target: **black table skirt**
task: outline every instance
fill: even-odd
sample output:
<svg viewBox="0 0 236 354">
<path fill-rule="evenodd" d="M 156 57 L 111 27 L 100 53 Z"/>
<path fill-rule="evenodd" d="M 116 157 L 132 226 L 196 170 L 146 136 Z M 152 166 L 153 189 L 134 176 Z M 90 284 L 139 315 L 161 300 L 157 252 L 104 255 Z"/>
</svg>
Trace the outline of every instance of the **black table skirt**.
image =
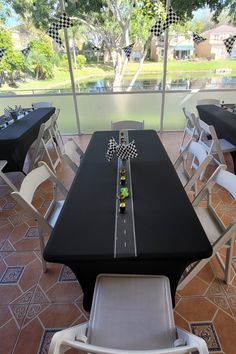
<svg viewBox="0 0 236 354">
<path fill-rule="evenodd" d="M 96 276 L 101 273 L 152 274 L 162 274 L 168 276 L 170 280 L 173 304 L 174 304 L 175 293 L 178 282 L 185 268 L 194 261 L 209 257 L 212 252 L 212 248 L 185 192 L 173 166 L 155 131 L 129 131 L 129 141 L 135 139 L 139 156 L 131 161 L 131 167 L 137 254 L 137 256 L 114 258 L 114 248 L 116 196 L 117 160 L 114 156 L 112 162 L 108 163 L 106 157 L 107 143 L 112 136 L 118 141 L 118 132 L 96 132 L 92 138 L 70 190 L 61 213 L 45 249 L 44 256 L 46 261 L 66 264 L 73 270 L 82 287 L 84 294 L 84 306 L 86 310 L 90 309 Z"/>
<path fill-rule="evenodd" d="M 3 171 L 5 172 L 18 171 L 22 171 L 25 160 L 26 155 L 31 145 L 37 138 L 40 127 L 40 125 L 48 120 L 52 115 L 55 111 L 55 108 L 52 107 L 48 108 L 39 108 L 31 112 L 24 117 L 18 120 L 4 129 L 0 131 L 0 160 L 7 160 L 8 162 Z"/>
</svg>

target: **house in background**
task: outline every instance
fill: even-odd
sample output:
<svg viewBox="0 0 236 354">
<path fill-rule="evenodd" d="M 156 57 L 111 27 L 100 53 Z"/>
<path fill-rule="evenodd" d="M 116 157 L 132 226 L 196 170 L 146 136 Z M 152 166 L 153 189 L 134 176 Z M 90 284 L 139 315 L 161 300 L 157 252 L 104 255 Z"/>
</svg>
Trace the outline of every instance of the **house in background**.
<svg viewBox="0 0 236 354">
<path fill-rule="evenodd" d="M 200 34 L 205 38 L 207 38 L 205 41 L 197 45 L 195 45 L 195 49 L 196 57 L 200 58 L 215 59 L 225 59 L 229 57 L 229 55 L 226 50 L 223 40 L 233 35 L 236 35 L 236 27 L 228 25 L 220 25 L 220 26 L 204 32 Z M 236 45 L 232 51 L 230 57 L 236 57 Z"/>
<path fill-rule="evenodd" d="M 188 34 L 178 33 L 174 31 L 173 32 L 169 34 L 169 39 L 168 58 L 171 59 L 188 59 L 192 57 L 193 55 L 194 49 L 194 45 L 191 34 Z M 158 37 L 160 38 L 153 37 L 151 41 L 150 52 L 150 59 L 154 61 L 159 61 L 162 56 L 163 58 L 164 50 L 164 36 Z"/>
</svg>

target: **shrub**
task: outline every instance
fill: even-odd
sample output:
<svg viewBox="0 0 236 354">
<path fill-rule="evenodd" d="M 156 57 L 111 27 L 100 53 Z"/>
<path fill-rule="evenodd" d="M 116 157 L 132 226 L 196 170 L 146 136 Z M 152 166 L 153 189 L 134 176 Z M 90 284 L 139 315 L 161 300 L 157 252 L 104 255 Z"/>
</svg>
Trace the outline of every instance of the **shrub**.
<svg viewBox="0 0 236 354">
<path fill-rule="evenodd" d="M 77 55 L 76 58 L 77 64 L 79 69 L 80 68 L 81 68 L 85 65 L 86 61 L 86 57 L 83 55 Z"/>
</svg>

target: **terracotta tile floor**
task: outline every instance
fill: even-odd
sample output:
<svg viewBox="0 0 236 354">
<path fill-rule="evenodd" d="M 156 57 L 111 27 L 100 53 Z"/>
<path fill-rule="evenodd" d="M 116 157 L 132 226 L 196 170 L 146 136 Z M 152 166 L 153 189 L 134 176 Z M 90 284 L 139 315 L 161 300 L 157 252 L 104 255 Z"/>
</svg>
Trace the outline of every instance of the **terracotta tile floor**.
<svg viewBox="0 0 236 354">
<path fill-rule="evenodd" d="M 36 223 L 22 211 L 11 197 L 8 187 L 0 180 L 0 326 L 0 354 L 12 353 L 19 354 L 46 354 L 52 334 L 59 329 L 85 321 L 88 317 L 82 306 L 82 291 L 72 272 L 64 266 L 55 264 L 49 264 L 47 273 L 43 274 L 39 255 L 38 232 Z M 206 341 L 210 352 L 225 354 L 236 354 L 236 245 L 235 247 L 234 258 L 232 268 L 232 277 L 230 285 L 226 286 L 222 280 L 221 270 L 215 260 L 209 264 L 181 291 L 177 292 L 175 312 L 175 319 L 177 325 L 203 337 Z M 235 209 L 235 204 L 219 189 L 214 195 L 214 199 L 222 219 L 227 222 L 235 218 L 236 210 L 229 208 L 230 203 Z M 164 133 L 161 138 L 173 162 L 178 154 L 178 147 L 181 135 L 177 133 Z M 50 198 L 50 186 L 46 184 L 40 189 L 35 202 L 38 207 L 43 209 Z M 58 169 L 58 177 L 69 187 L 73 178 L 73 171 L 61 165 Z M 19 187 L 22 178 L 20 174 L 10 173 L 9 177 Z M 83 136 L 78 139 L 82 147 L 86 148 L 90 136 Z"/>
</svg>

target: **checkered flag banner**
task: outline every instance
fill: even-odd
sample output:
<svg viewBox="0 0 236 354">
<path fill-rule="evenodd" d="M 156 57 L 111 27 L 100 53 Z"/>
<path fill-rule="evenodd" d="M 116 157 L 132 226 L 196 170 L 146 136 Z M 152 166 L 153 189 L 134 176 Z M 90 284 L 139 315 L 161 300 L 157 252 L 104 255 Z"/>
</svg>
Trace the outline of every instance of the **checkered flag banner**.
<svg viewBox="0 0 236 354">
<path fill-rule="evenodd" d="M 94 45 L 92 46 L 92 50 L 97 51 L 101 50 L 100 49 L 100 48 Z"/>
<path fill-rule="evenodd" d="M 5 49 L 4 48 L 0 48 L 0 61 L 4 55 L 5 51 Z"/>
<path fill-rule="evenodd" d="M 72 27 L 73 25 L 73 23 L 69 17 L 66 13 L 67 12 L 63 12 L 59 18 L 58 17 L 57 22 L 53 22 L 50 27 L 52 29 L 57 30 Z"/>
<path fill-rule="evenodd" d="M 235 36 L 231 36 L 228 38 L 224 40 L 223 41 L 225 45 L 226 49 L 229 55 L 230 54 L 231 54 L 234 44 L 234 43 L 236 40 L 236 34 Z"/>
<path fill-rule="evenodd" d="M 153 25 L 150 31 L 154 36 L 158 37 L 162 34 L 163 30 L 162 25 L 160 17 L 156 22 L 154 26 Z"/>
<path fill-rule="evenodd" d="M 132 49 L 134 45 L 134 43 L 130 44 L 130 45 L 123 48 L 122 48 L 127 58 L 129 59 L 132 51 Z"/>
<path fill-rule="evenodd" d="M 30 45 L 27 46 L 27 47 L 22 50 L 21 51 L 25 58 L 27 58 L 30 52 L 30 48 L 31 50 Z"/>
<path fill-rule="evenodd" d="M 56 30 L 49 28 L 49 31 L 48 29 L 47 34 L 61 46 L 64 47 L 63 42 L 57 30 Z"/>
<path fill-rule="evenodd" d="M 167 14 L 165 22 L 163 26 L 163 30 L 165 30 L 172 24 L 178 23 L 180 20 L 179 16 L 176 15 L 172 8 L 173 7 L 170 7 Z"/>
<path fill-rule="evenodd" d="M 202 42 L 206 40 L 207 39 L 195 33 L 193 33 L 193 40 L 196 44 L 200 44 Z"/>
<path fill-rule="evenodd" d="M 117 147 L 117 155 L 120 159 L 125 160 L 133 158 L 138 156 L 137 150 L 135 145 L 135 141 L 133 139 L 133 141 L 126 145 L 127 144 L 119 144 Z"/>
<path fill-rule="evenodd" d="M 114 138 L 113 137 L 109 140 L 108 145 L 108 147 L 106 155 L 106 157 L 109 162 L 111 161 L 114 153 L 116 153 L 116 150 L 118 145 Z"/>
</svg>

